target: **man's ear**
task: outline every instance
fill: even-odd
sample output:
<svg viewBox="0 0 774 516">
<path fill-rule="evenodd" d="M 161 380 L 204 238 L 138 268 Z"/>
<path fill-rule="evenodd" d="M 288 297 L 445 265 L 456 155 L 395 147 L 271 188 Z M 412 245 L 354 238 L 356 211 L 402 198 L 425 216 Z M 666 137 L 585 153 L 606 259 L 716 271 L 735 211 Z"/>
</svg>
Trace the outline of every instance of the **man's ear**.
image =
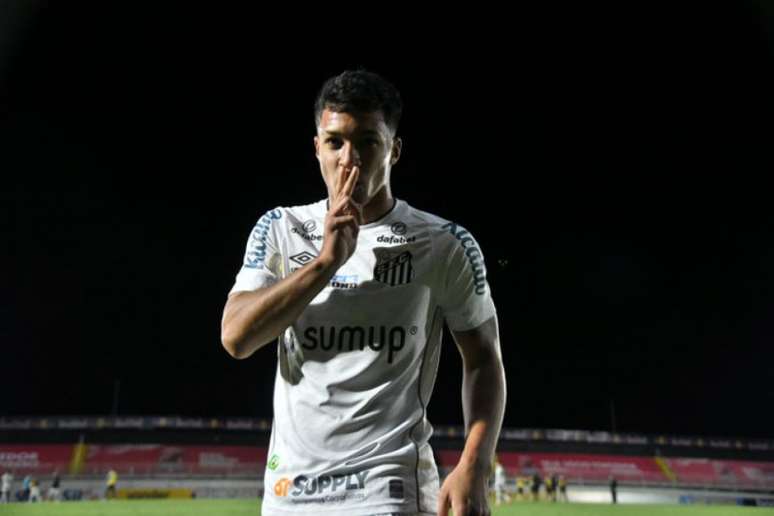
<svg viewBox="0 0 774 516">
<path fill-rule="evenodd" d="M 319 139 L 316 135 L 314 138 L 315 155 L 319 161 Z"/>
<path fill-rule="evenodd" d="M 391 156 L 390 160 L 391 166 L 395 165 L 399 160 L 401 155 L 402 147 L 402 141 L 400 137 L 395 137 L 393 141 L 391 152 Z"/>
</svg>

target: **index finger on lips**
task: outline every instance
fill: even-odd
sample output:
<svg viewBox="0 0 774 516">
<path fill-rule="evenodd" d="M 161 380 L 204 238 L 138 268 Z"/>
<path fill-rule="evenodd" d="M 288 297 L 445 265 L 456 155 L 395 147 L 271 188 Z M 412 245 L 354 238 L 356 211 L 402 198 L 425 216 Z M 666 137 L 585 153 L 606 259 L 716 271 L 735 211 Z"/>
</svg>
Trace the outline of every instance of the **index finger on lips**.
<svg viewBox="0 0 774 516">
<path fill-rule="evenodd" d="M 351 196 L 355 186 L 357 180 L 359 176 L 359 167 L 353 167 L 350 172 L 345 183 L 343 188 L 344 192 L 343 193 L 347 196 Z"/>
</svg>

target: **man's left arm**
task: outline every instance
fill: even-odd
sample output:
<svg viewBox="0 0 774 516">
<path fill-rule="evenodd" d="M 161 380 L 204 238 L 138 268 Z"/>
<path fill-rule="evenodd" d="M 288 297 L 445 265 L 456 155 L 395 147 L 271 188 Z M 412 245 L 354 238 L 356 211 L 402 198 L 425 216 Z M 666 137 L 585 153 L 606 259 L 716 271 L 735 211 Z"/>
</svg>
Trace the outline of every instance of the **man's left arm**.
<svg viewBox="0 0 774 516">
<path fill-rule="evenodd" d="M 443 483 L 439 497 L 438 515 L 446 516 L 450 507 L 456 516 L 477 516 L 490 514 L 487 498 L 488 488 L 488 479 L 503 418 L 506 396 L 505 374 L 501 355 L 497 320 L 495 315 L 478 327 L 471 330 L 451 332 L 463 358 L 462 401 L 466 432 L 465 446 L 459 462 Z"/>
</svg>

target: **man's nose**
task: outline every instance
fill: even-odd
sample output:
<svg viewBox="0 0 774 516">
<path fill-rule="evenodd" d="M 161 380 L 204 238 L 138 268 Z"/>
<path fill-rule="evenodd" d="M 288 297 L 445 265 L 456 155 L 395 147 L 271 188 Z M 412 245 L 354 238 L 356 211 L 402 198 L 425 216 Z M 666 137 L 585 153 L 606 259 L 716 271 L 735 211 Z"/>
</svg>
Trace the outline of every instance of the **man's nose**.
<svg viewBox="0 0 774 516">
<path fill-rule="evenodd" d="M 340 165 L 344 168 L 350 168 L 356 166 L 360 166 L 361 164 L 359 152 L 357 151 L 356 147 L 349 142 L 345 142 L 340 151 L 339 161 Z"/>
</svg>

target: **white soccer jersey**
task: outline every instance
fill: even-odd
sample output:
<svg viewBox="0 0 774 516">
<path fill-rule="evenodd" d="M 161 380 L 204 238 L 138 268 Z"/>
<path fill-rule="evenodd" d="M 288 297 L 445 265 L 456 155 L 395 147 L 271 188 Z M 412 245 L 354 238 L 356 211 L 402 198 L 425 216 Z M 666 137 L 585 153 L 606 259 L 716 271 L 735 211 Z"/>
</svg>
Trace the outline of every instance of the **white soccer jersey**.
<svg viewBox="0 0 774 516">
<path fill-rule="evenodd" d="M 425 417 L 439 362 L 443 321 L 453 330 L 473 329 L 495 315 L 480 249 L 471 235 L 458 225 L 413 208 L 397 199 L 392 210 L 379 220 L 360 227 L 356 251 L 279 339 L 277 371 L 274 394 L 274 419 L 265 480 L 264 515 L 311 513 L 359 515 L 395 512 L 435 512 L 439 485 L 438 473 L 428 440 L 433 430 Z M 326 199 L 311 205 L 273 209 L 260 218 L 249 238 L 245 258 L 231 292 L 252 290 L 270 285 L 312 261 L 321 251 L 327 203 Z"/>
</svg>

